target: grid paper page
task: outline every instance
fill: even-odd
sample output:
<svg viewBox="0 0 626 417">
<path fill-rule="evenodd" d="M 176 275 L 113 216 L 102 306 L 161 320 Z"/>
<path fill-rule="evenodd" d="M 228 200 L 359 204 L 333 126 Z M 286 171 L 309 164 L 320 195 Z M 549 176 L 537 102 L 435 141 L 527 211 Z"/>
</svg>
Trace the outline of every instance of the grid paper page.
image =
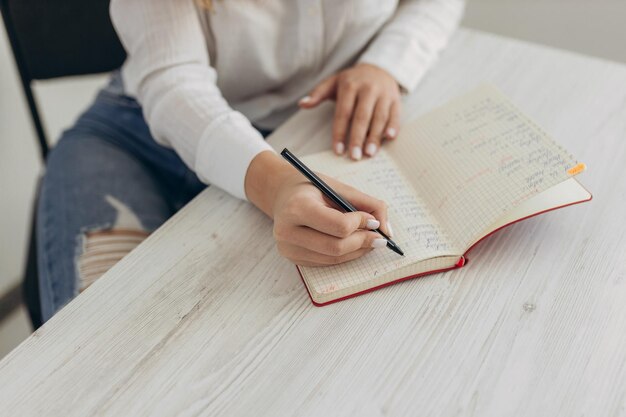
<svg viewBox="0 0 626 417">
<path fill-rule="evenodd" d="M 545 132 L 510 103 L 504 96 L 491 86 L 482 87 L 437 109 L 403 127 L 397 140 L 387 147 L 389 154 L 400 168 L 450 237 L 453 245 L 465 249 L 491 225 L 512 208 L 526 200 L 569 178 L 568 169 L 578 165 L 577 161 L 567 152 L 553 141 Z"/>
<path fill-rule="evenodd" d="M 322 152 L 302 159 L 313 170 L 323 172 L 387 202 L 389 206 L 389 218 L 395 233 L 393 239 L 405 252 L 404 258 L 386 248 L 377 249 L 356 260 L 338 265 L 323 267 L 300 267 L 309 288 L 313 294 L 345 293 L 350 288 L 349 294 L 373 287 L 373 282 L 382 280 L 385 284 L 385 275 L 391 272 L 429 258 L 450 255 L 455 255 L 454 259 L 458 259 L 459 249 L 451 247 L 445 234 L 438 225 L 425 204 L 416 195 L 410 184 L 383 149 L 375 158 L 356 162 L 336 156 L 331 152 Z"/>
</svg>

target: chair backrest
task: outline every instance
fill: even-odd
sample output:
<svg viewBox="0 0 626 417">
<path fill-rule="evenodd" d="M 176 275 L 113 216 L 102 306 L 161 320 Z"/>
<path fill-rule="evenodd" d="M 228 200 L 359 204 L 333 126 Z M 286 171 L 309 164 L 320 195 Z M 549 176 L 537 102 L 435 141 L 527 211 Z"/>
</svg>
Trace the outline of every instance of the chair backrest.
<svg viewBox="0 0 626 417">
<path fill-rule="evenodd" d="M 31 115 L 43 162 L 48 155 L 48 143 L 31 85 L 32 81 L 68 76 L 107 72 L 120 67 L 125 58 L 125 52 L 113 28 L 109 15 L 109 0 L 0 0 L 0 8 L 22 83 L 23 89 Z"/>
<path fill-rule="evenodd" d="M 119 67 L 125 59 L 125 53 L 112 26 L 109 15 L 109 0 L 0 0 L 3 17 L 21 75 L 27 81 L 38 79 L 48 79 L 64 76 L 107 72 Z"/>
</svg>

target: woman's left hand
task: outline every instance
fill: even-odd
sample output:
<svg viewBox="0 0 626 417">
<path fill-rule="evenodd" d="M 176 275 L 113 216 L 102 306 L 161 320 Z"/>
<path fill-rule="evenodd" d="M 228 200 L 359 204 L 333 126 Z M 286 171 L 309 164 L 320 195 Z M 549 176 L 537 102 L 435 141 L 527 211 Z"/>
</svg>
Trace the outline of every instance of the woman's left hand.
<svg viewBox="0 0 626 417">
<path fill-rule="evenodd" d="M 397 136 L 401 106 L 399 85 L 391 75 L 381 68 L 370 64 L 361 63 L 332 76 L 324 80 L 313 89 L 309 95 L 300 100 L 299 104 L 301 108 L 313 108 L 323 101 L 329 99 L 336 100 L 336 107 L 333 124 L 333 149 L 337 155 L 343 154 L 347 148 L 351 159 L 360 160 L 364 154 L 374 156 L 380 147 L 382 139 L 393 139 Z"/>
</svg>

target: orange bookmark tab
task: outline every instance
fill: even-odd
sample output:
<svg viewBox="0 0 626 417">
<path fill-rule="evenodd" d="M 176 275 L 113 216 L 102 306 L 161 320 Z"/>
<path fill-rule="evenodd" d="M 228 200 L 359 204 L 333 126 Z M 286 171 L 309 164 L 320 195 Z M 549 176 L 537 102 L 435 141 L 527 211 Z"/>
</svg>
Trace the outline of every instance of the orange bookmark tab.
<svg viewBox="0 0 626 417">
<path fill-rule="evenodd" d="M 576 175 L 586 170 L 586 165 L 583 163 L 578 163 L 578 164 L 571 168 L 567 170 L 567 173 L 570 175 Z"/>
</svg>

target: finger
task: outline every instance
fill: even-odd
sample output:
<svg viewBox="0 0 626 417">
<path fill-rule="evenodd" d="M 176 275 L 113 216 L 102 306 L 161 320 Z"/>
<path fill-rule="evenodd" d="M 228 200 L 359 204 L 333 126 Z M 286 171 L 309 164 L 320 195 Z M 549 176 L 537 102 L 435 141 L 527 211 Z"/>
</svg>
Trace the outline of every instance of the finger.
<svg viewBox="0 0 626 417">
<path fill-rule="evenodd" d="M 391 140 L 395 139 L 398 135 L 400 123 L 400 111 L 401 105 L 399 101 L 395 101 L 391 106 L 389 118 L 385 132 L 385 138 Z"/>
<path fill-rule="evenodd" d="M 393 234 L 389 221 L 387 205 L 384 201 L 378 199 L 367 194 L 363 193 L 355 188 L 335 181 L 328 180 L 332 182 L 331 186 L 347 200 L 351 202 L 358 210 L 371 214 L 374 218 L 380 222 L 380 229 L 391 237 Z"/>
<path fill-rule="evenodd" d="M 388 123 L 391 104 L 388 100 L 378 100 L 373 114 L 372 121 L 366 141 L 365 146 L 365 154 L 371 157 L 375 155 L 380 147 L 381 140 L 384 134 L 384 130 Z"/>
<path fill-rule="evenodd" d="M 345 238 L 339 238 L 325 234 L 305 226 L 301 226 L 293 229 L 285 242 L 292 245 L 306 248 L 312 251 L 326 255 L 333 256 L 342 256 L 363 248 L 377 248 L 386 246 L 386 240 L 380 234 L 373 232 L 361 230 L 356 231 Z"/>
<path fill-rule="evenodd" d="M 344 255 L 338 256 L 326 255 L 312 251 L 306 248 L 287 244 L 279 244 L 279 252 L 284 256 L 301 266 L 326 266 L 338 264 L 356 259 L 368 253 L 374 249 L 371 248 L 364 248 Z"/>
<path fill-rule="evenodd" d="M 368 92 L 364 92 L 358 95 L 356 108 L 351 121 L 350 132 L 349 150 L 351 159 L 356 160 L 361 160 L 363 150 L 362 150 L 372 117 L 376 103 L 376 96 L 372 93 Z"/>
<path fill-rule="evenodd" d="M 289 223 L 296 225 L 309 227 L 323 233 L 336 237 L 343 238 L 347 237 L 358 229 L 364 229 L 373 230 L 380 227 L 382 224 L 369 213 L 361 211 L 345 213 L 329 206 L 320 201 L 319 204 L 308 204 L 299 208 L 297 213 L 292 213 L 289 217 Z M 279 230 L 278 232 L 285 232 L 290 233 L 290 230 Z M 289 240 L 285 236 L 283 240 Z"/>
<path fill-rule="evenodd" d="M 334 99 L 336 90 L 337 82 L 337 75 L 332 76 L 327 78 L 318 84 L 310 93 L 310 94 L 302 98 L 298 103 L 301 108 L 307 109 L 312 108 L 316 106 L 323 101 L 329 99 Z"/>
<path fill-rule="evenodd" d="M 350 83 L 337 88 L 337 101 L 333 123 L 333 149 L 337 155 L 342 155 L 345 150 L 345 141 L 349 124 L 355 104 L 356 98 L 356 90 Z"/>
</svg>

